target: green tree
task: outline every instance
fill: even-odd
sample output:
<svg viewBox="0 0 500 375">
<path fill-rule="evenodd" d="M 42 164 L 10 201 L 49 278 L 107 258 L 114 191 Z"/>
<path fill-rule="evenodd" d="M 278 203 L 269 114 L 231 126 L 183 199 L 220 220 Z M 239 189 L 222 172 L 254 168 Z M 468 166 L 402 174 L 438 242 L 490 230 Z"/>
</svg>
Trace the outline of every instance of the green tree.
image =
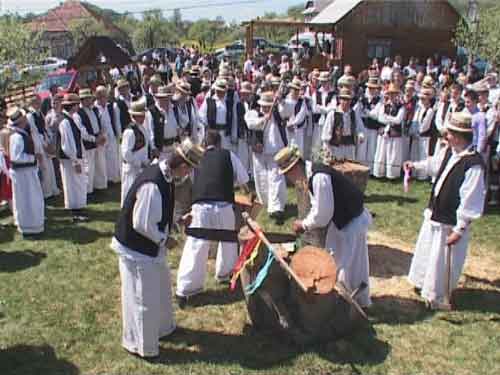
<svg viewBox="0 0 500 375">
<path fill-rule="evenodd" d="M 212 50 L 215 44 L 218 40 L 223 34 L 225 28 L 223 23 L 219 20 L 214 20 L 202 19 L 193 23 L 189 30 L 188 34 L 189 38 L 197 41 L 199 45 L 202 50 Z"/>
<path fill-rule="evenodd" d="M 178 44 L 179 40 L 179 37 L 172 23 L 164 18 L 161 10 L 152 10 L 144 14 L 142 22 L 138 23 L 132 37 L 133 42 L 135 49 L 139 51 L 144 49 L 160 47 L 173 44 Z"/>
</svg>

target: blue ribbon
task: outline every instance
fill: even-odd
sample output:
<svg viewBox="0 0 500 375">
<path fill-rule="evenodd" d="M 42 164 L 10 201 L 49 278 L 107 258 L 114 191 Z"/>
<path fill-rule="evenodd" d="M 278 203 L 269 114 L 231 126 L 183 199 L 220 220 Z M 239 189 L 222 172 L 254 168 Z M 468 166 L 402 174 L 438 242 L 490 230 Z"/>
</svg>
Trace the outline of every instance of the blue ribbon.
<svg viewBox="0 0 500 375">
<path fill-rule="evenodd" d="M 274 256 L 272 252 L 268 250 L 268 256 L 266 262 L 263 266 L 259 271 L 254 281 L 245 287 L 245 293 L 246 295 L 250 295 L 254 293 L 262 284 L 266 278 L 269 272 L 269 270 L 271 266 L 274 259 Z"/>
</svg>

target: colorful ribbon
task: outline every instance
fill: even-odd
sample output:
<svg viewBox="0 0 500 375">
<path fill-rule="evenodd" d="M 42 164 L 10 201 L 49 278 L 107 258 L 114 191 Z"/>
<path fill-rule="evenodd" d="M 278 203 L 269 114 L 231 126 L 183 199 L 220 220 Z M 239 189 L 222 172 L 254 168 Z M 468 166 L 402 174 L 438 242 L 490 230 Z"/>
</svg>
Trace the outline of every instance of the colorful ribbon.
<svg viewBox="0 0 500 375">
<path fill-rule="evenodd" d="M 411 177 L 411 169 L 407 168 L 405 168 L 404 171 L 404 177 L 403 182 L 404 192 L 407 193 L 409 192 L 410 181 Z"/>
<path fill-rule="evenodd" d="M 231 280 L 230 289 L 232 292 L 236 287 L 236 283 L 239 276 L 246 264 L 247 264 L 254 260 L 258 252 L 259 247 L 261 242 L 256 235 L 246 242 L 246 243 L 232 271 L 233 276 Z"/>
<path fill-rule="evenodd" d="M 252 294 L 262 285 L 266 278 L 269 272 L 269 270 L 273 262 L 274 258 L 274 254 L 270 251 L 268 251 L 268 257 L 265 264 L 264 265 L 259 271 L 254 281 L 245 287 L 245 293 L 246 295 L 250 295 Z"/>
</svg>

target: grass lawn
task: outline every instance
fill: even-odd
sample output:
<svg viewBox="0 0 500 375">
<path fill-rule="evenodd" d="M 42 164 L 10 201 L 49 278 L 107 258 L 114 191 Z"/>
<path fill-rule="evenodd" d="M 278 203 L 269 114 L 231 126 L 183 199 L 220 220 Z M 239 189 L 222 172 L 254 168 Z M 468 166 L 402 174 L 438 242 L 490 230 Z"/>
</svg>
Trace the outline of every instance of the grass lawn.
<svg viewBox="0 0 500 375">
<path fill-rule="evenodd" d="M 409 194 L 402 193 L 402 184 L 370 180 L 367 195 L 367 205 L 376 216 L 370 236 L 371 281 L 374 304 L 369 313 L 372 327 L 338 342 L 305 348 L 290 347 L 276 338 L 257 334 L 249 325 L 241 293 L 231 294 L 212 279 L 207 280 L 207 289 L 198 306 L 175 311 L 179 331 L 161 345 L 161 364 L 150 364 L 125 353 L 120 347 L 121 331 L 120 285 L 117 260 L 109 245 L 118 209 L 119 191 L 117 187 L 92 199 L 89 208 L 92 221 L 86 224 L 73 225 L 58 201 L 49 203 L 47 230 L 41 241 L 24 241 L 9 227 L 0 229 L 0 375 L 83 374 L 204 374 L 297 374 L 310 375 L 349 374 L 454 374 L 500 374 L 500 248 L 498 232 L 500 211 L 490 213 L 474 224 L 471 248 L 461 285 L 455 296 L 458 310 L 450 313 L 429 313 L 404 279 L 408 269 L 412 250 L 430 189 L 428 184 L 413 184 Z M 174 249 L 169 256 L 174 286 L 181 249 Z M 290 231 L 291 216 L 284 227 L 276 228 L 261 214 L 260 221 L 273 230 Z M 294 213 L 293 198 L 287 212 Z M 212 261 L 208 266 L 213 276 Z"/>
</svg>

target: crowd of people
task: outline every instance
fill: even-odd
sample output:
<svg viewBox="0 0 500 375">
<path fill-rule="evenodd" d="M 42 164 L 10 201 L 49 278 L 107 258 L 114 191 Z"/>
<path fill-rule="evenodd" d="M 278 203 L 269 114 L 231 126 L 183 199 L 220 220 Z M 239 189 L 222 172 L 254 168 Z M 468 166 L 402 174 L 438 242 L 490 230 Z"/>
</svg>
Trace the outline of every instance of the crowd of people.
<svg viewBox="0 0 500 375">
<path fill-rule="evenodd" d="M 385 60 L 381 67 L 376 60 L 356 77 L 348 64 L 341 71 L 330 63 L 327 70 L 303 70 L 294 58 L 270 56 L 249 57 L 240 68 L 226 59 L 219 64 L 194 50 L 180 54 L 172 67 L 164 57 L 145 58 L 141 64 L 110 70 L 111 81 L 80 88 L 78 92 L 61 94 L 52 86 L 50 98 L 33 97 L 27 104 L 0 108 L 0 200 L 9 203 L 17 229 L 26 239 L 45 231 L 45 200 L 63 194 L 65 206 L 75 223 L 90 220 L 85 211 L 88 196 L 121 182 L 120 213 L 111 247 L 119 254 L 122 283 L 123 325 L 123 347 L 144 357 L 158 355 L 158 339 L 176 329 L 171 303 L 170 274 L 165 258 L 170 231 L 182 224 L 199 229 L 234 230 L 234 185 L 249 191 L 249 180 L 254 182 L 256 195 L 276 224 L 284 224 L 287 190 L 286 179 L 307 181 L 312 198 L 311 210 L 305 219 L 293 222 L 296 233 L 327 226 L 326 246 L 335 258 L 341 280 L 353 290 L 362 282 L 370 284 L 366 234 L 372 217 L 363 204 L 363 195 L 349 180 L 321 161 L 326 159 L 353 160 L 365 165 L 375 178 L 399 179 L 403 171 L 434 185 L 409 277 L 431 308 L 440 308 L 445 294 L 442 251 L 449 246 L 454 246 L 452 286 L 457 284 L 466 255 L 470 222 L 481 215 L 486 204 L 497 205 L 499 184 L 498 167 L 499 156 L 500 90 L 496 71 L 480 78 L 470 68 L 467 73 L 448 59 L 429 58 L 423 67 L 413 57 L 405 67 L 400 57 Z M 176 295 L 181 307 L 203 290 L 210 236 L 188 234 L 177 275 Z M 215 277 L 222 282 L 228 279 L 238 257 L 236 244 L 220 238 Z M 188 178 L 192 183 L 192 207 L 179 215 L 174 212 L 176 187 Z M 356 298 L 362 307 L 370 306 L 369 287 Z"/>
</svg>

